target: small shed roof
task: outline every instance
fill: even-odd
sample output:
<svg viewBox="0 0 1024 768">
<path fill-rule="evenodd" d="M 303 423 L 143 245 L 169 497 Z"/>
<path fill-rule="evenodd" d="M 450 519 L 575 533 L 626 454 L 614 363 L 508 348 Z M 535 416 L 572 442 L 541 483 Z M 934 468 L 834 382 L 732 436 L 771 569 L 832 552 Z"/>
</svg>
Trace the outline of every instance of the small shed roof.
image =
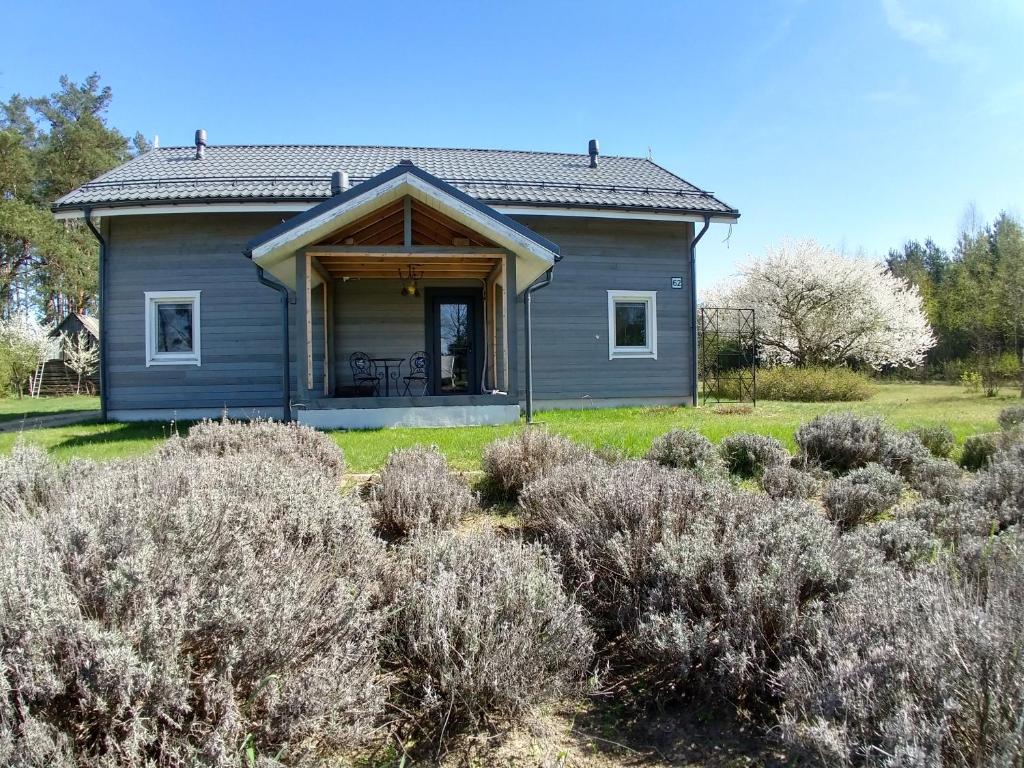
<svg viewBox="0 0 1024 768">
<path fill-rule="evenodd" d="M 99 340 L 100 328 L 98 318 L 81 313 L 72 312 L 67 315 L 56 327 L 53 332 L 55 336 L 65 333 L 73 334 L 78 333 L 84 330 L 87 333 L 95 340 Z"/>
</svg>

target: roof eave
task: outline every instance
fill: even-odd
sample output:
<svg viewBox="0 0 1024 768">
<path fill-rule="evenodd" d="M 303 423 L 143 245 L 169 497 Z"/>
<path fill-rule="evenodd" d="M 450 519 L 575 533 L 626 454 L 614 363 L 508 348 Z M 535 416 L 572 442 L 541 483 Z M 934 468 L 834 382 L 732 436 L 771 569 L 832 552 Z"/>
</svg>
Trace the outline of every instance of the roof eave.
<svg viewBox="0 0 1024 768">
<path fill-rule="evenodd" d="M 274 204 L 306 204 L 314 206 L 332 198 L 328 197 L 287 196 L 239 198 L 235 197 L 177 198 L 158 198 L 143 200 L 94 201 L 62 204 L 55 203 L 50 206 L 51 213 L 83 212 L 90 209 L 149 208 L 167 206 L 177 207 L 211 205 L 236 205 L 241 208 L 247 205 Z M 544 201 L 512 201 L 500 199 L 473 198 L 489 206 L 518 206 L 540 209 L 569 209 L 611 211 L 620 211 L 626 213 L 649 213 L 671 215 L 675 214 L 700 216 L 707 215 L 717 218 L 739 219 L 741 215 L 738 209 L 730 208 L 726 210 L 717 209 L 683 208 L 656 206 L 618 206 L 599 204 L 572 204 Z"/>
</svg>

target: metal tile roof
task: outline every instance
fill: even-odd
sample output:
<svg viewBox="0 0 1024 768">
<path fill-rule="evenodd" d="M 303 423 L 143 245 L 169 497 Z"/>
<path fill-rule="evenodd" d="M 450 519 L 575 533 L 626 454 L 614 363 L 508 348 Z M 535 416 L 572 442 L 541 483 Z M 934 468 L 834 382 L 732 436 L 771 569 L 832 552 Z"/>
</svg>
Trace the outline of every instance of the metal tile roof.
<svg viewBox="0 0 1024 768">
<path fill-rule="evenodd" d="M 358 146 L 279 145 L 213 146 L 207 146 L 203 160 L 196 159 L 194 146 L 157 148 L 133 159 L 60 198 L 53 205 L 54 210 L 85 207 L 158 203 L 273 201 L 319 201 L 330 197 L 330 177 L 333 171 L 347 171 L 352 185 L 368 180 L 406 159 L 469 195 L 485 203 L 695 212 L 737 217 L 738 212 L 720 200 L 645 158 L 601 156 L 596 170 L 589 167 L 589 156 L 558 153 L 494 150 Z"/>
</svg>

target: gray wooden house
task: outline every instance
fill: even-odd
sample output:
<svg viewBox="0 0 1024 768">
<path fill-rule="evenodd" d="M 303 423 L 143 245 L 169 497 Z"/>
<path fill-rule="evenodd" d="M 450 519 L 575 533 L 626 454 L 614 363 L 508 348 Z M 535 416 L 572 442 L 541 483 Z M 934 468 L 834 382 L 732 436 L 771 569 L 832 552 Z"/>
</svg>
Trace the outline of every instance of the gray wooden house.
<svg viewBox="0 0 1024 768">
<path fill-rule="evenodd" d="M 697 242 L 711 224 L 736 222 L 739 211 L 647 159 L 599 155 L 596 140 L 580 155 L 537 152 L 356 146 L 215 146 L 198 130 L 194 146 L 152 149 L 54 202 L 57 217 L 83 217 L 101 243 L 102 403 L 108 419 L 127 420 L 260 415 L 291 418 L 323 427 L 483 424 L 516 421 L 522 408 L 693 403 L 696 388 L 694 260 Z"/>
</svg>

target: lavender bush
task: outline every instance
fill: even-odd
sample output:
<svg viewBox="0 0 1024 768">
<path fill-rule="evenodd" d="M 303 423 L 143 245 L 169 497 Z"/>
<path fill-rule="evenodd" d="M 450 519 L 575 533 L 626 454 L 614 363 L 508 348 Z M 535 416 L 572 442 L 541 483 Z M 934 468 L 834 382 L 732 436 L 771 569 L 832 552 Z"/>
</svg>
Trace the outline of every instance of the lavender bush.
<svg viewBox="0 0 1024 768">
<path fill-rule="evenodd" d="M 998 421 L 1000 428 L 1007 431 L 1024 426 L 1024 405 L 1005 407 L 1000 413 L 998 417 Z"/>
<path fill-rule="evenodd" d="M 719 450 L 726 465 L 731 473 L 746 478 L 759 476 L 766 468 L 786 465 L 790 463 L 791 457 L 780 442 L 773 438 L 757 434 L 737 433 L 723 438 L 719 445 Z"/>
<path fill-rule="evenodd" d="M 819 611 L 827 598 L 846 578 L 836 550 L 838 539 L 836 528 L 810 506 L 735 491 L 724 484 L 706 483 L 689 473 L 668 470 L 647 462 L 625 462 L 614 466 L 589 468 L 566 466 L 528 487 L 519 501 L 527 524 L 541 532 L 562 561 L 567 588 L 577 594 L 603 634 L 649 682 L 662 690 L 711 689 L 737 696 L 764 692 L 767 672 L 799 644 L 805 613 Z"/>
<path fill-rule="evenodd" d="M 964 474 L 960 468 L 953 462 L 947 459 L 930 458 L 915 463 L 908 474 L 908 484 L 924 498 L 937 500 L 944 503 L 949 503 L 960 497 L 963 492 Z"/>
<path fill-rule="evenodd" d="M 968 437 L 963 446 L 959 464 L 965 469 L 972 471 L 976 471 L 987 465 L 1000 446 L 995 434 L 980 434 Z"/>
<path fill-rule="evenodd" d="M 580 693 L 592 655 L 593 635 L 579 606 L 564 592 L 555 563 L 541 546 L 500 539 L 486 529 L 465 534 L 439 533 L 414 539 L 410 544 L 396 548 L 386 579 L 386 591 L 392 603 L 390 633 L 391 653 L 402 680 L 403 708 L 416 713 L 441 734 L 450 726 L 519 717 L 547 699 Z"/>
<path fill-rule="evenodd" d="M 453 528 L 477 507 L 476 496 L 459 476 L 451 470 L 444 455 L 435 447 L 418 446 L 392 452 L 384 467 L 371 483 L 369 494 L 371 507 L 378 530 L 387 538 L 392 539 L 428 531 Z"/>
<path fill-rule="evenodd" d="M 527 484 L 548 474 L 557 467 L 576 462 L 599 462 L 594 452 L 559 435 L 553 434 L 541 429 L 528 427 L 521 430 L 511 437 L 494 441 L 485 448 L 483 456 L 483 467 L 490 494 L 505 500 L 514 501 Z"/>
<path fill-rule="evenodd" d="M 371 534 L 368 511 L 356 501 L 339 495 L 332 480 L 309 464 L 280 461 L 278 447 L 263 444 L 248 455 L 202 456 L 183 450 L 164 451 L 160 457 L 113 463 L 88 472 L 79 467 L 64 471 L 38 462 L 27 468 L 23 458 L 0 459 L 0 476 L 19 475 L 21 488 L 36 488 L 40 476 L 62 475 L 47 499 L 0 507 L 0 656 L 6 685 L 0 700 L 0 765 L 239 766 L 243 749 L 278 757 L 286 764 L 307 764 L 356 746 L 368 735 L 385 701 L 377 656 L 381 618 L 375 607 L 384 555 L 381 543 Z"/>
<path fill-rule="evenodd" d="M 161 449 L 161 454 L 170 457 L 181 453 L 196 458 L 208 456 L 252 455 L 255 451 L 267 458 L 272 457 L 276 463 L 291 466 L 301 465 L 319 472 L 336 484 L 340 483 L 345 473 L 344 453 L 329 436 L 315 429 L 295 423 L 284 423 L 267 420 L 233 421 L 224 419 L 219 422 L 207 420 L 192 426 L 185 437 L 171 437 Z"/>
<path fill-rule="evenodd" d="M 673 429 L 655 440 L 646 456 L 647 459 L 667 467 L 690 470 L 698 472 L 717 471 L 721 464 L 720 457 L 711 441 L 694 429 Z"/>
<path fill-rule="evenodd" d="M 795 438 L 805 460 L 834 472 L 841 473 L 863 467 L 870 463 L 877 463 L 882 460 L 889 432 L 880 419 L 859 417 L 846 413 L 822 415 L 803 425 L 797 430 Z"/>
<path fill-rule="evenodd" d="M 767 496 L 738 493 L 715 499 L 703 515 L 692 517 L 685 529 L 670 530 L 655 552 L 658 578 L 645 598 L 647 610 L 630 643 L 649 680 L 665 689 L 676 691 L 690 687 L 717 692 L 730 698 L 765 697 L 770 693 L 770 676 L 782 660 L 800 652 L 807 640 L 807 623 L 820 614 L 848 580 L 835 528 L 803 502 L 770 500 Z"/>
<path fill-rule="evenodd" d="M 817 495 L 822 485 L 821 480 L 813 474 L 787 465 L 776 465 L 764 468 L 759 480 L 762 490 L 771 497 L 777 499 L 808 499 Z"/>
<path fill-rule="evenodd" d="M 908 515 L 897 515 L 889 519 L 884 519 L 868 525 L 862 525 L 845 534 L 841 543 L 849 558 L 869 560 L 870 556 L 863 553 L 864 548 L 880 556 L 882 562 L 891 564 L 907 571 L 929 564 L 944 544 L 920 518 Z M 858 570 L 859 577 L 873 569 L 871 562 L 862 562 Z"/>
<path fill-rule="evenodd" d="M 903 483 L 900 478 L 877 464 L 870 464 L 865 467 L 851 472 L 830 482 L 823 493 L 822 501 L 828 516 L 843 529 L 849 529 L 876 518 L 894 505 L 899 499 L 903 489 Z"/>
<path fill-rule="evenodd" d="M 956 445 L 955 437 L 950 429 L 943 425 L 918 427 L 909 431 L 917 437 L 933 456 L 937 458 L 949 458 Z"/>
<path fill-rule="evenodd" d="M 711 497 L 724 492 L 721 486 L 703 482 L 691 473 L 673 470 L 645 461 L 627 461 L 612 465 L 575 464 L 557 468 L 547 476 L 529 485 L 519 499 L 525 525 L 540 533 L 561 560 L 568 591 L 575 592 L 605 634 L 612 636 L 634 629 L 645 609 L 646 599 L 657 579 L 656 550 L 670 528 L 686 526 L 690 517 L 702 515 Z"/>
<path fill-rule="evenodd" d="M 832 766 L 941 765 L 945 766 L 1018 765 L 1024 758 L 1024 623 L 1020 619 L 1020 602 L 1024 594 L 1024 552 L 1018 551 L 1007 567 L 990 570 L 982 582 L 940 570 L 924 571 L 908 576 L 893 571 L 881 578 L 857 582 L 809 637 L 813 639 L 810 652 L 789 659 L 776 681 L 785 702 L 781 714 L 782 736 Z"/>
</svg>

